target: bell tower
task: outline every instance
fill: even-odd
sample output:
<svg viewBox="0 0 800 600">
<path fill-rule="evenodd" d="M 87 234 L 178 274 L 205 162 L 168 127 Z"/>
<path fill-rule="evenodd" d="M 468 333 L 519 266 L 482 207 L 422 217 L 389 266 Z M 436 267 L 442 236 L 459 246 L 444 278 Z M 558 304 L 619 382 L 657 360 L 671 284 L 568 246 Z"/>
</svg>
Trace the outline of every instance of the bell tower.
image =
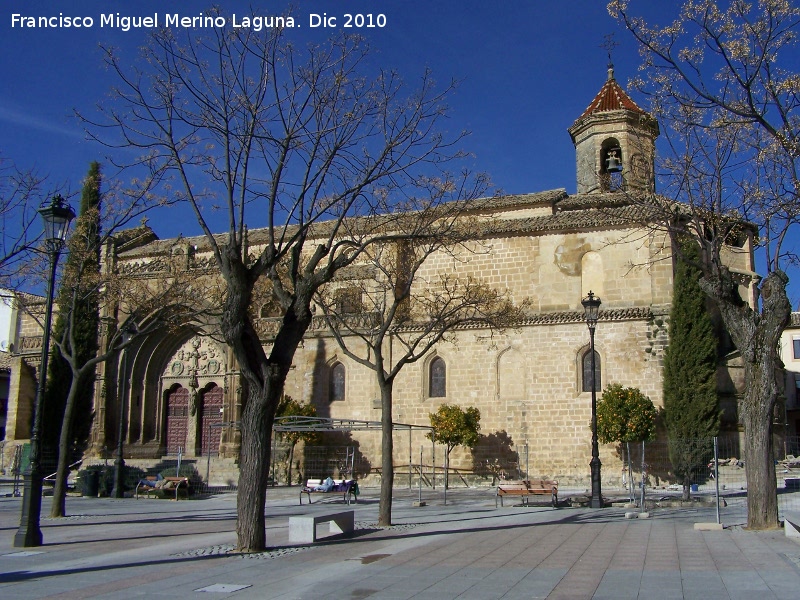
<svg viewBox="0 0 800 600">
<path fill-rule="evenodd" d="M 615 81 L 613 65 L 609 64 L 606 82 L 588 107 L 568 130 L 576 150 L 577 180 L 577 194 L 627 191 L 655 192 L 654 177 L 655 139 L 660 135 L 657 121 L 637 105 Z"/>
</svg>

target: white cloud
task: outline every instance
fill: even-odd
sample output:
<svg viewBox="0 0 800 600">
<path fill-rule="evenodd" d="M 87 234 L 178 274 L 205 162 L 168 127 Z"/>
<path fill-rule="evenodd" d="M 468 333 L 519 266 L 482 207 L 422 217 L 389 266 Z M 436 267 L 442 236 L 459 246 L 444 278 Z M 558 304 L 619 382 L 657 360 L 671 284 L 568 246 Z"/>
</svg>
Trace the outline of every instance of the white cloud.
<svg viewBox="0 0 800 600">
<path fill-rule="evenodd" d="M 34 129 L 48 133 L 66 136 L 83 140 L 84 138 L 84 132 L 78 127 L 72 128 L 66 125 L 57 123 L 47 119 L 26 112 L 22 109 L 14 107 L 5 106 L 0 102 L 0 121 L 7 122 L 22 127 Z"/>
</svg>

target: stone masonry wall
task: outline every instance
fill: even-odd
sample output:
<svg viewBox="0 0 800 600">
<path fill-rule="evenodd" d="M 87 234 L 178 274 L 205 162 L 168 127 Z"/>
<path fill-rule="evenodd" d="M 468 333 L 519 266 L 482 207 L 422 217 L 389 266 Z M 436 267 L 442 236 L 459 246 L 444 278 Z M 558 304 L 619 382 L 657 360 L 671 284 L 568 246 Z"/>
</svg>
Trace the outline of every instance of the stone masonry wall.
<svg viewBox="0 0 800 600">
<path fill-rule="evenodd" d="M 534 236 L 512 236 L 476 243 L 454 255 L 442 252 L 428 259 L 419 273 L 415 285 L 435 285 L 441 274 L 477 277 L 496 288 L 508 290 L 517 302 L 530 297 L 534 316 L 560 311 L 572 314 L 563 322 L 530 324 L 502 332 L 479 329 L 459 330 L 448 343 L 442 343 L 425 359 L 405 367 L 394 384 L 394 422 L 429 426 L 429 417 L 443 402 L 476 407 L 482 412 L 481 433 L 495 442 L 494 451 L 509 457 L 518 456 L 518 470 L 527 467 L 531 476 L 556 478 L 566 483 L 588 483 L 588 463 L 591 453 L 591 393 L 582 392 L 581 358 L 589 348 L 589 337 L 580 300 L 591 288 L 602 300 L 601 312 L 645 307 L 654 311 L 653 319 L 601 320 L 596 329 L 596 348 L 601 360 L 601 388 L 613 382 L 640 388 L 658 407 L 661 403 L 661 366 L 666 336 L 666 313 L 671 302 L 672 262 L 663 235 L 631 230 L 562 233 Z M 295 357 L 295 366 L 287 381 L 287 393 L 299 400 L 316 404 L 319 416 L 372 421 L 380 420 L 380 396 L 374 373 L 346 357 L 331 337 L 308 338 Z M 395 465 L 418 461 L 421 447 L 425 464 L 432 460 L 430 445 L 421 432 L 412 433 L 410 452 L 408 432 L 395 434 Z M 443 358 L 447 366 L 447 397 L 427 398 L 428 364 L 434 355 Z M 374 432 L 354 432 L 342 442 L 355 443 L 374 467 L 380 462 L 380 436 Z M 331 366 L 340 361 L 346 368 L 346 400 L 328 403 L 328 376 Z M 605 478 L 620 473 L 615 446 L 601 447 Z M 469 471 L 481 469 L 470 452 L 458 449 L 453 452 L 451 466 Z M 437 447 L 436 464 L 442 465 L 444 450 Z"/>
<path fill-rule="evenodd" d="M 507 440 L 522 462 L 526 444 L 530 476 L 553 477 L 565 482 L 581 483 L 588 478 L 588 462 L 591 451 L 591 393 L 581 391 L 580 357 L 588 348 L 588 329 L 583 321 L 568 324 L 527 326 L 492 336 L 487 329 L 459 331 L 454 343 L 440 344 L 435 353 L 447 364 L 447 395 L 443 398 L 425 397 L 426 360 L 410 365 L 398 377 L 394 392 L 394 421 L 428 426 L 429 415 L 443 403 L 477 407 L 481 412 L 481 433 Z M 379 421 L 380 413 L 374 401 L 378 396 L 373 372 L 342 357 L 328 338 L 306 344 L 287 385 L 287 393 L 307 401 L 313 399 L 321 416 Z M 644 320 L 599 321 L 596 332 L 596 349 L 600 356 L 602 387 L 614 382 L 640 388 L 658 406 L 662 405 L 660 361 L 651 350 L 652 323 Z M 346 401 L 328 403 L 315 364 L 319 366 L 322 358 L 339 361 L 346 365 Z M 354 432 L 352 436 L 374 467 L 379 463 L 379 436 L 372 432 Z M 601 447 L 601 461 L 608 466 L 603 475 L 612 476 L 619 474 L 615 445 Z M 430 445 L 420 432 L 412 435 L 412 462 L 417 463 L 421 446 L 424 462 L 430 461 Z M 402 465 L 408 461 L 408 433 L 398 433 L 395 437 L 395 464 Z M 475 468 L 470 452 L 454 451 L 451 466 L 470 471 Z M 444 450 L 437 448 L 437 464 L 441 465 Z"/>
</svg>

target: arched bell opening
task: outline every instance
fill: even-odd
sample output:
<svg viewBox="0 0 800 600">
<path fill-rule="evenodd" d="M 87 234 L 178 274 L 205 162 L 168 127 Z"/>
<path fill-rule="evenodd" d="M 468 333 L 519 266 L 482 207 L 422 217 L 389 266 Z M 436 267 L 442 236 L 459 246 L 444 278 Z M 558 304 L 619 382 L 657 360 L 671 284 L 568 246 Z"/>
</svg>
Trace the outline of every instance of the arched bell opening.
<svg viewBox="0 0 800 600">
<path fill-rule="evenodd" d="M 623 152 L 619 142 L 616 138 L 612 137 L 603 141 L 600 151 L 600 180 L 602 191 L 613 191 L 621 188 L 624 161 Z"/>
<path fill-rule="evenodd" d="M 603 141 L 601 148 L 601 173 L 615 173 L 622 172 L 623 168 L 623 155 L 621 146 L 619 142 L 616 138 L 612 137 Z"/>
</svg>

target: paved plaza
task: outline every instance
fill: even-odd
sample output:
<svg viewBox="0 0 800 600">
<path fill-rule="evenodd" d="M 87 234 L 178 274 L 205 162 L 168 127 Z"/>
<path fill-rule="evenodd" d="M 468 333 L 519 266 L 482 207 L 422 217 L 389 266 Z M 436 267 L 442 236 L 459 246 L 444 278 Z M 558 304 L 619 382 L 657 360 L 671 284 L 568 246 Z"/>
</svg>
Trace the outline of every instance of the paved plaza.
<svg viewBox="0 0 800 600">
<path fill-rule="evenodd" d="M 68 518 L 42 520 L 44 546 L 30 549 L 12 548 L 12 540 L 19 523 L 20 498 L 0 497 L 0 598 L 128 598 L 141 596 L 170 598 L 373 599 L 596 599 L 741 598 L 761 600 L 800 598 L 800 543 L 785 537 L 783 530 L 754 533 L 742 528 L 744 513 L 732 503 L 722 511 L 723 531 L 697 531 L 693 524 L 715 522 L 715 508 L 656 508 L 647 519 L 628 519 L 624 508 L 598 509 L 507 506 L 496 509 L 492 489 L 456 489 L 449 491 L 446 504 L 441 490 L 424 492 L 425 507 L 413 507 L 416 490 L 397 490 L 392 529 L 377 528 L 378 489 L 364 489 L 355 510 L 356 530 L 352 536 L 324 539 L 314 544 L 289 544 L 288 517 L 349 508 L 332 496 L 316 497 L 312 506 L 298 504 L 298 488 L 268 491 L 267 516 L 268 552 L 244 556 L 230 552 L 235 542 L 235 493 L 190 500 L 68 498 Z M 43 515 L 48 515 L 50 499 L 44 498 Z"/>
</svg>

